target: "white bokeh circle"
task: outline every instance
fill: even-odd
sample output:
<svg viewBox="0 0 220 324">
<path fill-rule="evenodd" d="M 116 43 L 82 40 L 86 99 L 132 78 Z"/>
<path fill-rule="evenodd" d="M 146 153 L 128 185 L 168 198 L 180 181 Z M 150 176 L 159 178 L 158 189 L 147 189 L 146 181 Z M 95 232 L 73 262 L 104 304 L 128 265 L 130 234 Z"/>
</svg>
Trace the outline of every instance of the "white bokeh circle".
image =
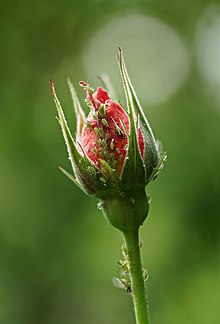
<svg viewBox="0 0 220 324">
<path fill-rule="evenodd" d="M 211 4 L 207 7 L 201 16 L 199 20 L 197 25 L 196 38 L 196 46 L 198 61 L 199 68 L 202 75 L 213 89 L 215 93 L 215 89 L 219 94 L 220 84 L 220 6 Z"/>
<path fill-rule="evenodd" d="M 107 24 L 100 29 L 87 43 L 82 58 L 84 67 L 90 80 L 94 81 L 98 74 L 103 73 L 107 73 L 110 77 L 115 87 L 119 86 L 120 79 L 116 62 L 116 50 L 118 46 L 122 47 L 130 75 L 140 99 L 151 104 L 157 104 L 163 102 L 176 92 L 185 80 L 189 71 L 189 56 L 185 47 L 181 39 L 173 29 L 160 20 L 155 18 L 138 14 L 130 14 L 132 15 L 114 18 Z"/>
</svg>

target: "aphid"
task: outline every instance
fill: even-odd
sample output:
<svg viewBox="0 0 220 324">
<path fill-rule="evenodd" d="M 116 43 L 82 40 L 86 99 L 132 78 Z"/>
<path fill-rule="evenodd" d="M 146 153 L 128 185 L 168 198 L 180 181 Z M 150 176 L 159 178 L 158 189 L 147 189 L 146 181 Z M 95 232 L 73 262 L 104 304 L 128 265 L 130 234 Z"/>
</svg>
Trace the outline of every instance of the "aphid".
<svg viewBox="0 0 220 324">
<path fill-rule="evenodd" d="M 100 181 L 104 183 L 108 182 L 102 177 L 100 177 Z"/>
<path fill-rule="evenodd" d="M 101 120 L 103 125 L 106 127 L 110 126 L 109 125 L 106 119 L 105 118 L 101 118 L 103 119 Z"/>
<path fill-rule="evenodd" d="M 122 137 L 123 138 L 124 138 L 124 134 L 120 127 L 118 125 L 113 118 L 112 119 L 114 123 L 115 128 L 117 135 Z"/>
<path fill-rule="evenodd" d="M 115 149 L 114 148 L 114 137 L 111 141 L 110 146 L 111 150 Z"/>
<path fill-rule="evenodd" d="M 112 280 L 113 285 L 118 288 L 125 290 L 127 293 L 131 293 L 132 291 L 130 283 L 125 279 L 121 278 L 113 277 Z"/>
<path fill-rule="evenodd" d="M 89 130 L 91 131 L 92 130 L 92 126 L 89 121 L 86 121 L 86 124 Z"/>
<path fill-rule="evenodd" d="M 97 154 L 97 150 L 94 146 L 92 149 L 92 152 L 95 154 Z"/>
<path fill-rule="evenodd" d="M 96 171 L 94 167 L 90 166 L 88 166 L 88 168 L 89 172 L 95 175 L 96 173 Z"/>
</svg>

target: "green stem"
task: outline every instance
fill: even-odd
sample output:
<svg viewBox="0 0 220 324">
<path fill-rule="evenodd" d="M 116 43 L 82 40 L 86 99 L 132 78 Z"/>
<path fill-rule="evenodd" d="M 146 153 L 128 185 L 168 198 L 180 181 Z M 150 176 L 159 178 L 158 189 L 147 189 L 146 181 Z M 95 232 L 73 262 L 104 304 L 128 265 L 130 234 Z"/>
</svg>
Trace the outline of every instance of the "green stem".
<svg viewBox="0 0 220 324">
<path fill-rule="evenodd" d="M 107 199 L 101 202 L 100 207 L 104 215 L 111 225 L 112 225 L 118 229 L 123 233 L 126 243 L 129 263 L 129 270 L 131 281 L 131 286 L 134 306 L 136 319 L 136 324 L 149 324 L 147 306 L 145 287 L 142 267 L 140 253 L 139 239 L 138 235 L 140 226 L 142 225 L 147 216 L 149 208 L 148 200 L 144 188 L 143 188 L 134 192 L 127 192 L 120 196 Z"/>
<path fill-rule="evenodd" d="M 127 248 L 128 257 L 129 261 L 129 267 L 131 283 L 132 294 L 135 313 L 136 320 L 136 324 L 149 324 L 147 304 L 147 296 L 146 294 L 142 268 L 140 252 L 140 247 L 138 234 L 138 230 L 135 231 L 124 233 L 123 232 Z"/>
</svg>

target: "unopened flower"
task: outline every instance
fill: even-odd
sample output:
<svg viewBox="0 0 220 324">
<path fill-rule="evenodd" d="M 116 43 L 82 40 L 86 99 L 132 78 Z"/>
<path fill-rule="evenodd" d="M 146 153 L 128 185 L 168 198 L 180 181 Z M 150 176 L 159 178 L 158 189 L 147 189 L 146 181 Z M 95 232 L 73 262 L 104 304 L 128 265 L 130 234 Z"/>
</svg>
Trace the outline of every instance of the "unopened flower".
<svg viewBox="0 0 220 324">
<path fill-rule="evenodd" d="M 166 155 L 160 156 L 158 147 L 150 127 L 139 103 L 128 76 L 123 59 L 121 50 L 119 48 L 119 64 L 123 83 L 125 91 L 127 105 L 126 109 L 116 102 L 112 100 L 108 92 L 99 86 L 95 92 L 91 86 L 83 81 L 79 82 L 86 92 L 86 102 L 90 109 L 88 117 L 86 118 L 78 99 L 74 88 L 69 79 L 68 82 L 72 96 L 77 117 L 77 127 L 76 138 L 73 138 L 67 124 L 62 108 L 56 95 L 53 83 L 51 82 L 52 92 L 58 113 L 58 119 L 62 129 L 73 171 L 73 176 L 62 169 L 63 172 L 69 177 L 83 190 L 88 194 L 96 196 L 106 201 L 110 197 L 124 197 L 127 193 L 135 192 L 145 187 L 147 183 L 154 178 L 161 167 Z"/>
<path fill-rule="evenodd" d="M 108 178 L 109 174 L 109 167 L 111 168 L 111 172 L 115 172 L 115 174 L 119 179 L 123 170 L 127 155 L 128 147 L 129 119 L 127 112 L 123 109 L 119 103 L 117 103 L 110 99 L 108 92 L 100 87 L 99 87 L 94 94 L 93 91 L 89 85 L 82 81 L 80 84 L 86 91 L 87 98 L 86 100 L 91 109 L 79 138 L 79 142 L 85 153 L 101 172 Z M 143 158 L 144 141 L 140 131 L 139 139 L 138 143 L 141 154 Z"/>
</svg>

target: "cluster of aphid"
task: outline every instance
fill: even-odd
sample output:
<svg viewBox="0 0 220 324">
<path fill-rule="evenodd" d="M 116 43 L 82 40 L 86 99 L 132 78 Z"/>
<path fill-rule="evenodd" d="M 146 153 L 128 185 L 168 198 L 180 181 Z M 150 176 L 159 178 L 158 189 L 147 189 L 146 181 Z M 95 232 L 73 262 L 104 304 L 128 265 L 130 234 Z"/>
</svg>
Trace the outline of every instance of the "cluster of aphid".
<svg viewBox="0 0 220 324">
<path fill-rule="evenodd" d="M 123 244 L 121 249 L 122 251 L 123 260 L 120 260 L 117 262 L 120 268 L 120 274 L 121 274 L 120 278 L 114 277 L 113 276 L 112 281 L 115 287 L 125 290 L 126 292 L 131 294 L 132 292 L 130 276 L 130 274 L 128 254 L 127 248 L 125 244 Z M 149 274 L 147 270 L 145 269 L 143 269 L 143 274 L 144 282 L 146 282 L 148 280 Z M 140 246 L 142 245 L 141 243 Z"/>
<path fill-rule="evenodd" d="M 88 138 L 93 140 L 93 145 L 89 147 L 86 153 L 92 160 L 97 162 L 99 168 L 107 177 L 114 172 L 119 176 L 128 148 L 128 139 L 127 134 L 128 122 L 128 118 L 126 114 L 119 105 L 108 98 L 108 93 L 104 98 L 105 92 L 103 89 L 98 91 L 102 92 L 103 100 L 100 101 L 99 97 L 89 85 L 82 81 L 80 84 L 84 88 L 87 93 L 86 104 L 91 108 L 90 113 L 87 118 L 86 123 L 83 130 L 83 134 L 82 138 Z M 118 115 L 123 111 L 124 118 L 126 118 L 126 126 L 121 118 L 116 120 L 114 114 L 117 116 L 117 112 L 120 108 Z M 86 146 L 84 142 L 84 150 Z"/>
</svg>

